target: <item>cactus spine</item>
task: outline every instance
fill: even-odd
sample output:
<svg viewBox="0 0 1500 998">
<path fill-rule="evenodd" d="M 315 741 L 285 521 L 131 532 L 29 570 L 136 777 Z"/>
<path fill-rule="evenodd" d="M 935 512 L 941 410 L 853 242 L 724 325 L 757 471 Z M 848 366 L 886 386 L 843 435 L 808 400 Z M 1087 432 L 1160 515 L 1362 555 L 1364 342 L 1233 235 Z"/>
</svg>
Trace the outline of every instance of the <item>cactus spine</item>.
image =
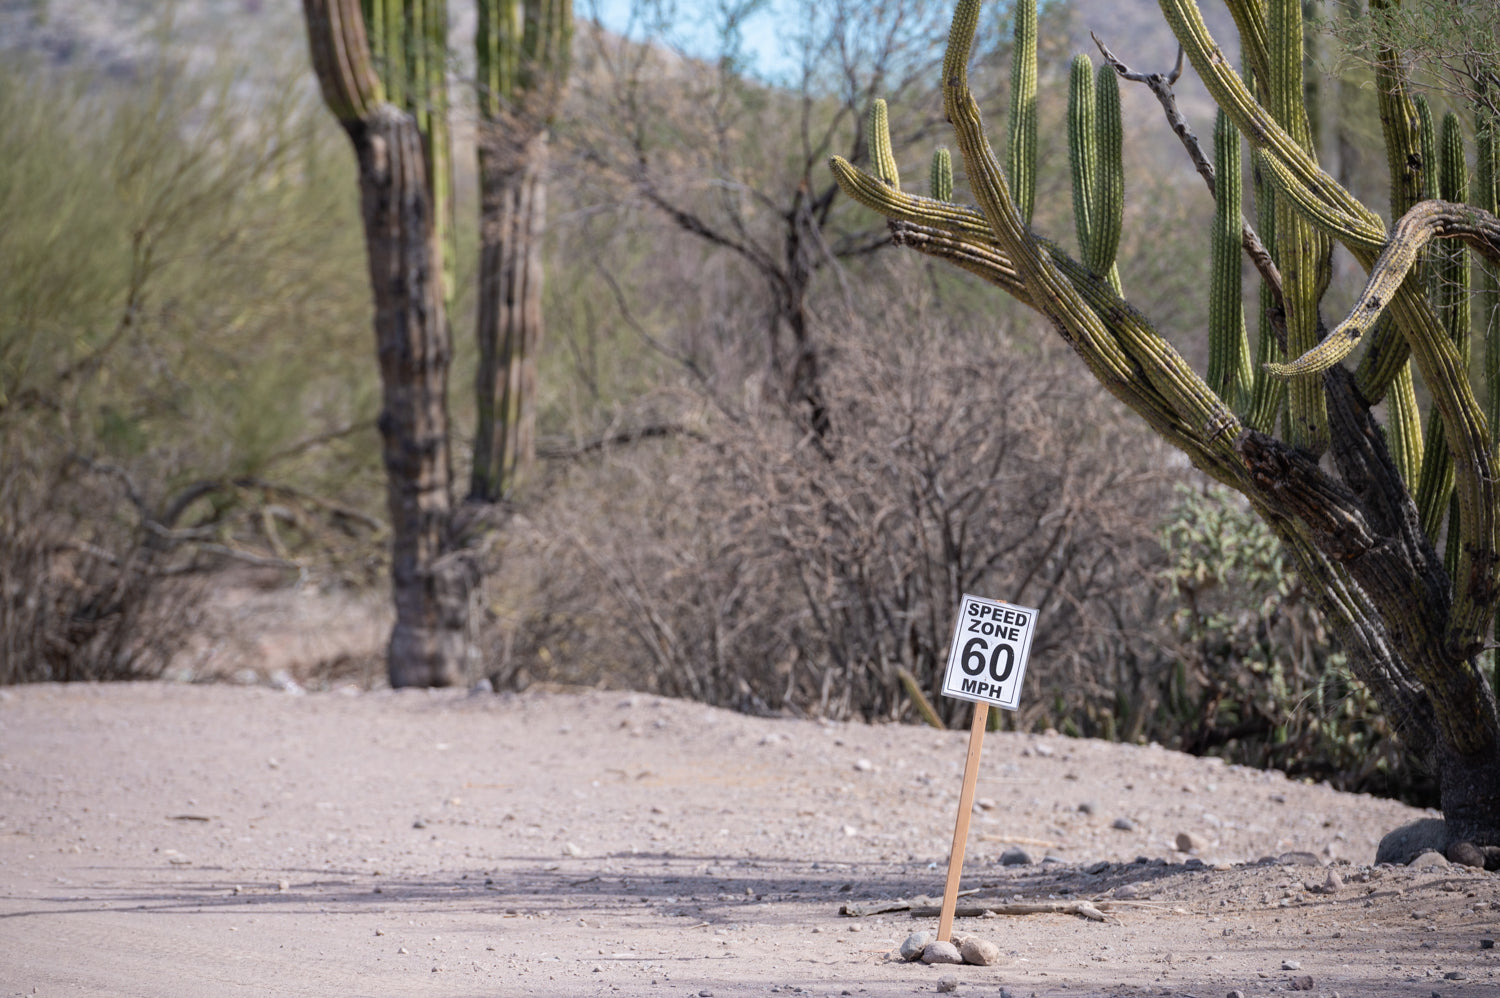
<svg viewBox="0 0 1500 998">
<path fill-rule="evenodd" d="M 543 266 L 541 255 L 545 223 L 550 127 L 565 86 L 570 60 L 572 25 L 571 0 L 479 0 L 476 36 L 476 97 L 479 109 L 480 209 L 480 270 L 476 331 L 479 353 L 476 387 L 477 419 L 469 497 L 490 503 L 508 495 L 534 459 L 538 382 L 537 359 L 543 332 L 542 302 Z"/>
<path fill-rule="evenodd" d="M 953 188 L 954 182 L 952 160 L 950 152 L 946 147 L 939 147 L 934 152 L 929 175 L 929 194 L 935 200 L 950 203 L 953 199 Z"/>
<path fill-rule="evenodd" d="M 1243 314 L 1242 291 L 1242 179 L 1239 132 L 1221 111 L 1216 116 L 1214 136 L 1215 200 L 1215 220 L 1210 242 L 1211 268 L 1208 384 L 1238 412 L 1246 412 L 1251 402 L 1252 376 Z"/>
<path fill-rule="evenodd" d="M 1006 170 L 1010 189 L 1025 224 L 1029 226 L 1033 216 L 1038 135 L 1037 100 L 1037 63 L 1038 21 L 1036 0 L 1017 0 L 1014 10 L 1015 17 L 1012 58 L 1010 106 Z M 978 4 L 972 13 L 977 22 Z"/>
</svg>

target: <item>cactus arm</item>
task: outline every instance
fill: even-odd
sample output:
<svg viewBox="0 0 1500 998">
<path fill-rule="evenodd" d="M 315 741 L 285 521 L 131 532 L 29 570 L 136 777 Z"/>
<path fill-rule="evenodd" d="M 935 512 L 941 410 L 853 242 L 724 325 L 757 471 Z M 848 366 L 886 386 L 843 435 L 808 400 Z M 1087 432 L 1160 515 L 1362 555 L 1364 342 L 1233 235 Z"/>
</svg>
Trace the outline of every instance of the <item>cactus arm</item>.
<svg viewBox="0 0 1500 998">
<path fill-rule="evenodd" d="M 1385 311 L 1387 307 L 1397 302 L 1408 278 L 1420 258 L 1422 249 L 1433 239 L 1454 239 L 1463 241 L 1493 262 L 1500 262 L 1500 219 L 1485 211 L 1466 205 L 1434 200 L 1419 203 L 1400 219 L 1385 249 L 1370 272 L 1366 285 L 1349 315 L 1331 331 L 1322 343 L 1290 363 L 1272 366 L 1273 373 L 1285 377 L 1319 373 L 1331 367 L 1349 354 L 1365 333 Z M 1423 328 L 1421 334 L 1431 334 L 1431 329 Z"/>
<path fill-rule="evenodd" d="M 1470 357 L 1471 318 L 1467 251 L 1462 243 L 1446 242 L 1432 251 L 1433 295 L 1438 313 L 1450 338 L 1466 366 Z M 1429 420 L 1426 457 L 1416 499 L 1423 527 L 1430 539 L 1436 541 L 1444 512 L 1449 508 L 1454 478 L 1453 461 L 1439 420 Z M 1443 119 L 1440 141 L 1433 157 L 1424 161 L 1432 166 L 1427 173 L 1436 179 L 1436 196 L 1450 202 L 1461 202 L 1468 198 L 1468 181 L 1461 129 L 1457 117 L 1450 112 Z M 1423 132 L 1430 133 L 1430 115 Z M 1458 550 L 1450 545 L 1455 560 Z"/>
<path fill-rule="evenodd" d="M 869 114 L 868 139 L 870 147 L 870 158 L 874 174 L 881 180 L 898 191 L 901 187 L 899 173 L 894 155 L 890 136 L 887 104 L 884 99 L 878 98 L 872 101 Z"/>
<path fill-rule="evenodd" d="M 1116 263 L 1116 258 L 1123 228 L 1124 192 L 1123 153 L 1123 131 L 1118 80 L 1116 74 L 1107 70 L 1097 75 L 1095 82 L 1096 147 L 1098 152 L 1098 167 L 1095 173 L 1094 206 L 1091 215 L 1093 226 L 1093 241 L 1084 262 L 1094 271 L 1103 274 L 1117 293 L 1122 291 Z"/>
<path fill-rule="evenodd" d="M 1485 380 L 1487 385 L 1486 408 L 1491 430 L 1490 442 L 1493 447 L 1500 439 L 1500 270 L 1493 265 L 1480 262 L 1477 266 L 1475 305 L 1478 311 L 1478 324 L 1483 331 Z M 1470 200 L 1476 207 L 1494 214 L 1500 214 L 1500 121 L 1490 112 L 1482 108 L 1476 111 L 1476 177 Z"/>
<path fill-rule="evenodd" d="M 1233 69 L 1207 29 L 1194 0 L 1158 0 L 1164 16 L 1210 94 L 1254 148 L 1265 152 L 1268 167 L 1280 190 L 1286 191 L 1304 212 L 1318 211 L 1320 218 L 1312 219 L 1357 255 L 1363 250 L 1371 261 L 1384 243 L 1385 224 L 1316 164 L 1312 157 L 1262 108 Z"/>
<path fill-rule="evenodd" d="M 1198 173 L 1204 180 L 1212 197 L 1216 192 L 1214 167 L 1202 151 L 1196 135 L 1180 111 L 1172 88 L 1182 69 L 1182 48 L 1178 49 L 1178 64 L 1170 74 L 1151 74 L 1133 71 L 1119 60 L 1096 34 L 1090 34 L 1106 63 L 1122 78 L 1145 85 L 1161 105 L 1169 126 L 1178 137 Z M 1245 252 L 1261 276 L 1273 299 L 1277 311 L 1285 309 L 1282 298 L 1282 280 L 1278 269 L 1256 230 L 1249 222 L 1242 219 L 1241 242 Z M 1268 232 L 1274 223 L 1267 221 L 1259 223 Z"/>
<path fill-rule="evenodd" d="M 1287 351 L 1299 356 L 1318 345 L 1319 270 L 1327 235 L 1315 234 L 1314 227 L 1291 200 L 1277 199 L 1277 259 L 1283 278 Z M 1270 0 L 1268 14 L 1270 68 L 1267 89 L 1271 114 L 1303 153 L 1311 156 L 1311 137 L 1303 90 L 1303 35 L 1300 0 Z M 1294 378 L 1289 384 L 1287 439 L 1293 445 L 1313 455 L 1321 454 L 1329 445 L 1327 402 L 1320 378 Z"/>
<path fill-rule="evenodd" d="M 1037 99 L 1037 59 L 1038 25 L 1036 0 L 1016 0 L 1014 11 L 1015 19 L 1006 171 L 1013 186 L 1013 194 L 1025 224 L 1029 227 L 1033 215 L 1038 136 Z"/>
<path fill-rule="evenodd" d="M 1247 67 L 1256 80 L 1268 82 L 1270 74 L 1269 41 L 1267 35 L 1266 0 L 1227 0 L 1226 5 L 1234 21 L 1241 40 L 1242 56 Z"/>
<path fill-rule="evenodd" d="M 1242 190 L 1239 133 L 1221 112 L 1215 119 L 1215 172 L 1217 177 L 1214 228 L 1211 235 L 1211 266 L 1208 385 L 1222 398 L 1230 402 L 1237 412 L 1245 412 L 1252 392 L 1252 376 L 1243 314 L 1241 260 Z"/>
<path fill-rule="evenodd" d="M 1251 406 L 1246 422 L 1260 432 L 1271 434 L 1287 397 L 1285 381 L 1271 373 L 1269 366 L 1285 358 L 1285 345 L 1272 319 L 1273 314 L 1284 314 L 1279 283 L 1273 285 L 1263 274 L 1259 292 L 1259 315 Z M 1264 157 L 1257 151 L 1253 151 L 1252 156 L 1257 224 L 1273 244 L 1275 240 L 1275 190 L 1264 170 Z"/>
<path fill-rule="evenodd" d="M 929 174 L 929 192 L 932 199 L 943 202 L 951 202 L 953 197 L 953 172 L 951 155 L 947 147 L 939 147 L 934 152 Z"/>
<path fill-rule="evenodd" d="M 1092 64 L 1085 54 L 1075 56 L 1070 68 L 1067 114 L 1070 175 L 1075 228 L 1080 258 L 1088 262 L 1093 233 L 1094 186 L 1098 152 L 1096 144 L 1093 75 Z"/>
<path fill-rule="evenodd" d="M 382 84 L 373 64 L 370 45 L 367 40 L 365 22 L 357 0 L 319 0 L 308 7 L 326 15 L 307 17 L 313 66 L 326 104 L 340 121 L 346 125 L 363 120 L 377 104 L 385 100 Z"/>
<path fill-rule="evenodd" d="M 978 106 L 967 84 L 967 60 L 978 18 L 980 0 L 959 0 L 944 59 L 943 84 L 944 108 L 956 134 L 970 182 L 997 242 L 1015 262 L 1040 311 L 1085 360 L 1102 383 L 1154 425 L 1174 423 L 1188 427 L 1195 445 L 1186 449 L 1191 459 L 1210 474 L 1233 481 L 1241 472 L 1231 443 L 1241 429 L 1237 418 L 1168 343 L 1130 309 L 1117 309 L 1120 321 L 1108 327 L 1054 262 L 1042 243 L 1031 235 L 1009 193 L 1003 172 L 984 134 Z M 1169 409 L 1133 391 L 1130 381 L 1143 378 Z"/>
<path fill-rule="evenodd" d="M 1386 393 L 1388 416 L 1386 438 L 1391 457 L 1403 482 L 1412 493 L 1418 490 L 1425 452 L 1420 409 L 1416 396 L 1414 380 L 1408 363 L 1392 381 Z M 1390 322 L 1377 323 L 1377 333 Z"/>
</svg>

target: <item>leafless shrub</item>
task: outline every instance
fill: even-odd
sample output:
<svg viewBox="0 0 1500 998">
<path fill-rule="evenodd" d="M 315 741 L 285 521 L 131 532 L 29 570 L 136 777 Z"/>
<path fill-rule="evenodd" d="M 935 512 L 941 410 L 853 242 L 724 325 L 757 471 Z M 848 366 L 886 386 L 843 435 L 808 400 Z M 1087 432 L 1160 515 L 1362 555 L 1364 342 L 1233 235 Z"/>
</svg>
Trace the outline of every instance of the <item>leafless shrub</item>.
<svg viewBox="0 0 1500 998">
<path fill-rule="evenodd" d="M 195 623 L 202 590 L 196 584 L 166 576 L 158 547 L 120 493 L 119 483 L 71 466 L 37 475 L 12 467 L 0 484 L 0 683 L 127 680 L 158 677 Z"/>
<path fill-rule="evenodd" d="M 953 608 L 963 592 L 986 593 L 1043 609 L 1029 679 L 1027 726 L 1062 697 L 1076 706 L 1092 695 L 1113 699 L 1113 678 L 1156 650 L 1148 633 L 1163 555 L 1150 515 L 1169 495 L 1161 449 L 1117 420 L 1113 400 L 1078 378 L 1040 340 L 938 327 L 910 312 L 919 331 L 853 320 L 828 378 L 832 444 L 817 441 L 779 405 L 751 405 L 650 450 L 606 452 L 596 465 L 572 468 L 534 520 L 514 523 L 496 588 L 505 646 L 491 645 L 491 671 L 499 684 L 529 677 L 580 682 L 605 680 L 735 707 L 895 719 L 911 710 L 897 676 L 904 668 L 935 692 L 945 662 Z M 938 707 L 951 720 L 960 706 L 947 700 Z"/>
</svg>

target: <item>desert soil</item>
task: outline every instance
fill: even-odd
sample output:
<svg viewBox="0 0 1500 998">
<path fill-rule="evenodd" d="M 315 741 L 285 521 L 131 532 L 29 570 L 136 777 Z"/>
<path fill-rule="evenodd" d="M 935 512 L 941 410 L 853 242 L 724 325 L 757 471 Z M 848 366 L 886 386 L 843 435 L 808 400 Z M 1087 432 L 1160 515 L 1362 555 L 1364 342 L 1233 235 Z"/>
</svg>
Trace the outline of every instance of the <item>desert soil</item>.
<svg viewBox="0 0 1500 998">
<path fill-rule="evenodd" d="M 941 893 L 968 733 L 745 716 L 642 694 L 335 691 L 298 695 L 255 686 L 169 684 L 37 686 L 0 691 L 0 993 L 23 995 L 321 995 L 590 996 L 907 995 L 933 992 L 954 976 L 959 996 L 1254 996 L 1296 990 L 1352 996 L 1500 995 L 1497 950 L 1481 948 L 1500 922 L 1500 878 L 1460 867 L 1370 867 L 1381 832 L 1422 815 L 1402 805 L 1147 747 L 1015 733 L 988 736 L 963 882 L 976 901 L 1092 899 L 1108 910 L 1104 923 L 1056 913 L 960 919 L 957 929 L 999 945 L 997 966 L 934 967 L 902 962 L 891 952 L 914 930 L 935 928 L 935 917 L 898 911 L 851 918 L 842 906 Z M 1019 846 L 1033 863 L 1001 866 L 998 855 Z M 1176 850 L 1179 832 L 1201 839 L 1195 855 Z M 1318 894 L 1333 870 L 1344 885 Z"/>
</svg>

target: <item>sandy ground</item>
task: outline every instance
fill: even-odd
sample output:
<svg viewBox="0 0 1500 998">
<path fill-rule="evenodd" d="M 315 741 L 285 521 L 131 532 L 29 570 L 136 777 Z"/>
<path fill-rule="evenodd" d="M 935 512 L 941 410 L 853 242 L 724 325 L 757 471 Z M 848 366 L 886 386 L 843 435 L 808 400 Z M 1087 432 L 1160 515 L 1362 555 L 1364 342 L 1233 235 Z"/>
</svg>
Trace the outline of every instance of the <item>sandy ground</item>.
<svg viewBox="0 0 1500 998">
<path fill-rule="evenodd" d="M 988 736 L 963 885 L 981 899 L 1112 901 L 1105 923 L 1060 913 L 961 919 L 958 928 L 994 941 L 1003 955 L 995 967 L 932 967 L 901 962 L 890 953 L 913 930 L 935 928 L 936 918 L 899 911 L 857 918 L 840 914 L 844 904 L 941 893 L 967 733 L 751 718 L 681 702 L 621 693 L 493 695 L 343 690 L 299 696 L 250 686 L 163 684 L 16 688 L 0 692 L 0 994 L 150 996 L 211 995 L 905 995 L 934 992 L 951 975 L 961 996 L 1255 996 L 1294 990 L 1349 996 L 1500 996 L 1499 951 L 1480 946 L 1500 928 L 1500 879 L 1463 868 L 1368 867 L 1381 832 L 1420 815 L 1406 807 L 1151 748 L 1004 733 Z M 1002 867 L 998 854 L 1019 845 L 1034 863 Z M 1175 850 L 1179 832 L 1203 840 L 1195 856 Z M 1332 868 L 1345 885 L 1319 895 Z"/>
</svg>

